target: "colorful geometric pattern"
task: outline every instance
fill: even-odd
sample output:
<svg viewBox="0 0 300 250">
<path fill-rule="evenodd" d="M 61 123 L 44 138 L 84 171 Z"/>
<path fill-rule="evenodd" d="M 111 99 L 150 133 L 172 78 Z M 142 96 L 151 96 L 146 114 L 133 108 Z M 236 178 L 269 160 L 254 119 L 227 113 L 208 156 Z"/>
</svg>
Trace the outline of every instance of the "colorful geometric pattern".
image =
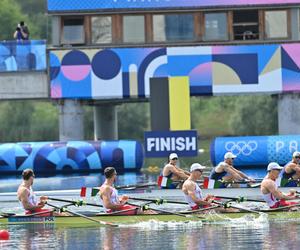
<svg viewBox="0 0 300 250">
<path fill-rule="evenodd" d="M 27 168 L 32 168 L 35 172 L 44 173 L 52 173 L 68 171 L 71 172 L 88 172 L 103 169 L 108 166 L 113 166 L 120 172 L 128 170 L 138 170 L 142 167 L 144 158 L 142 145 L 136 141 L 121 141 L 100 141 L 96 142 L 92 141 L 51 142 L 10 143 L 0 144 L 0 172 L 12 173 L 19 172 Z"/>
<path fill-rule="evenodd" d="M 44 40 L 31 40 L 29 41 L 24 41 L 20 42 L 14 41 L 0 42 L 0 72 L 23 71 L 34 71 L 45 70 L 47 69 L 46 60 L 46 44 Z"/>
<path fill-rule="evenodd" d="M 151 78 L 170 77 L 188 77 L 191 96 L 204 95 L 210 95 L 260 93 L 280 93 L 290 91 L 300 91 L 300 58 L 299 54 L 300 44 L 270 45 L 215 46 L 180 47 L 158 48 L 123 48 L 113 49 L 57 50 L 50 52 L 50 64 L 51 98 L 109 99 L 140 98 L 150 97 L 149 84 Z"/>
<path fill-rule="evenodd" d="M 138 9 L 161 8 L 175 8 L 198 7 L 231 6 L 258 5 L 295 4 L 299 4 L 300 2 L 299 0 L 89 0 L 85 1 L 79 0 L 48 0 L 48 12 L 84 11 L 90 11 L 110 9 Z"/>
</svg>

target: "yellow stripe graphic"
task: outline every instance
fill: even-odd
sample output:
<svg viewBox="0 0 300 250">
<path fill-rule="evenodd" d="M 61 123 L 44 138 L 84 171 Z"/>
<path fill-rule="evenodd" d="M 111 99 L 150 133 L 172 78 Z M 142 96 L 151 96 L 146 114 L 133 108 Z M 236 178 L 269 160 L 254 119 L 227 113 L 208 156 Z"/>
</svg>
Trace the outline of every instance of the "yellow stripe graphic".
<svg viewBox="0 0 300 250">
<path fill-rule="evenodd" d="M 170 77 L 169 80 L 169 102 L 170 124 L 170 130 L 191 130 L 190 104 L 190 94 L 189 81 L 188 77 Z"/>
</svg>

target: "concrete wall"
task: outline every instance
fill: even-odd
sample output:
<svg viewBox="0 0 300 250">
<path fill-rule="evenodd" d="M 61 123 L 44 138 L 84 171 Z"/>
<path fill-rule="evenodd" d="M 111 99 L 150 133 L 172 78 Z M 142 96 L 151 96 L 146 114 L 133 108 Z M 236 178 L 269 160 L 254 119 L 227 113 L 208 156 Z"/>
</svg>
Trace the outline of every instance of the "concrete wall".
<svg viewBox="0 0 300 250">
<path fill-rule="evenodd" d="M 299 29 L 300 24 L 299 21 L 300 23 L 299 14 L 299 9 L 297 8 L 295 8 L 291 10 L 291 30 L 292 40 L 299 40 L 300 36 L 300 27 Z"/>
<path fill-rule="evenodd" d="M 118 119 L 116 106 L 114 105 L 102 104 L 104 105 L 95 105 L 94 108 L 94 139 L 97 140 L 117 140 L 118 138 Z"/>
<path fill-rule="evenodd" d="M 51 17 L 52 27 L 52 46 L 59 46 L 60 44 L 60 38 L 61 22 L 61 18 L 58 16 L 53 16 Z"/>
<path fill-rule="evenodd" d="M 296 94 L 293 93 L 289 94 L 279 95 L 278 100 L 278 124 L 279 134 L 281 135 L 296 134 L 300 134 L 300 94 Z"/>
<path fill-rule="evenodd" d="M 60 141 L 83 140 L 84 138 L 84 125 L 83 121 L 84 117 L 84 113 L 81 102 L 77 100 L 61 100 L 63 101 L 59 101 L 58 105 L 59 113 L 59 139 Z"/>
<path fill-rule="evenodd" d="M 30 72 L 20 72 L 0 73 L 0 99 L 40 99 L 49 98 L 49 88 L 47 75 L 47 71 L 41 72 L 32 71 Z"/>
</svg>

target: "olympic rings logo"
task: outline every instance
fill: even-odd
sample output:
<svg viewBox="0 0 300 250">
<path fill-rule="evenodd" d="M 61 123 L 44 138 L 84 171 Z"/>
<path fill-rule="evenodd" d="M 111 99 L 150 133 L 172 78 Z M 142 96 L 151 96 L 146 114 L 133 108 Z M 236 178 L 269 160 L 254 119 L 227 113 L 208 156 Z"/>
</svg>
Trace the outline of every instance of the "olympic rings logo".
<svg viewBox="0 0 300 250">
<path fill-rule="evenodd" d="M 252 152 L 256 150 L 258 146 L 258 145 L 256 141 L 236 141 L 238 142 L 232 141 L 228 141 L 230 142 L 226 142 L 225 147 L 226 150 L 231 152 L 236 155 L 240 155 L 241 154 L 245 156 L 248 156 L 252 154 Z"/>
</svg>

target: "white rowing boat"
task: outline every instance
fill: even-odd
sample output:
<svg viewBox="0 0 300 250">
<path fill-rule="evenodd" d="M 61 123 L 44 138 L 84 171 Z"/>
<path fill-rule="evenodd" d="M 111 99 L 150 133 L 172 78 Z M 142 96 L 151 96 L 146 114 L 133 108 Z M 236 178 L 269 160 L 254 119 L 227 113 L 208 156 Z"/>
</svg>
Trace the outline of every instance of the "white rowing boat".
<svg viewBox="0 0 300 250">
<path fill-rule="evenodd" d="M 152 189 L 147 189 L 123 190 L 119 190 L 119 194 L 127 194 L 131 196 L 143 198 L 154 198 L 177 199 L 182 199 L 183 195 L 181 189 Z M 202 189 L 204 195 L 209 194 L 220 196 L 232 196 L 255 197 L 261 197 L 260 188 L 235 188 L 213 189 Z M 38 196 L 52 196 L 68 198 L 80 197 L 81 189 L 75 189 L 73 190 L 61 190 L 53 191 L 55 190 L 47 191 L 37 191 L 34 193 Z M 18 201 L 17 200 L 16 192 L 10 192 L 6 193 L 0 193 L 0 201 L 3 202 L 5 201 L 8 202 Z M 284 188 L 278 188 L 283 192 L 288 192 L 292 188 L 282 187 Z M 300 187 L 296 187 L 295 190 L 300 192 Z"/>
</svg>

